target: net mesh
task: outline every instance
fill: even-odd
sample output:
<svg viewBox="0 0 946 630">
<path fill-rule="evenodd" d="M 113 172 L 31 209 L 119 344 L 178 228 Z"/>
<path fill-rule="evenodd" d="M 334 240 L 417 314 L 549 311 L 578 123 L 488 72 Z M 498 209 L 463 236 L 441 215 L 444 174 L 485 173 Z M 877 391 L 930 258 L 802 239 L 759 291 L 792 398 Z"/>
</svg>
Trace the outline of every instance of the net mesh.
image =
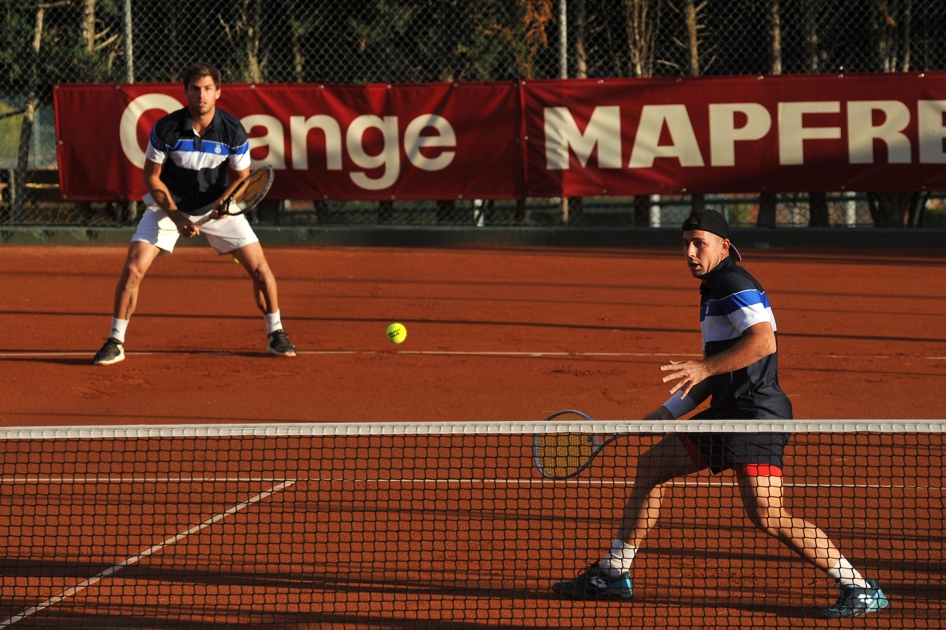
<svg viewBox="0 0 946 630">
<path fill-rule="evenodd" d="M 667 432 L 790 431 L 781 490 L 792 515 L 817 525 L 864 576 L 878 581 L 891 605 L 867 618 L 878 627 L 943 627 L 943 422 L 755 423 L 412 423 L 0 429 L 0 627 L 148 627 L 509 628 L 602 627 L 603 618 L 626 627 L 791 627 L 815 625 L 819 610 L 837 599 L 832 579 L 747 519 L 736 477 L 730 472 L 714 475 L 704 471 L 667 482 L 660 517 L 643 543 L 631 569 L 634 600 L 605 602 L 563 598 L 550 588 L 604 557 L 620 527 L 622 512 L 638 471 L 654 467 L 647 449 Z M 554 431 L 630 433 L 608 446 L 580 476 L 564 481 L 544 479 L 532 461 L 535 432 Z"/>
</svg>

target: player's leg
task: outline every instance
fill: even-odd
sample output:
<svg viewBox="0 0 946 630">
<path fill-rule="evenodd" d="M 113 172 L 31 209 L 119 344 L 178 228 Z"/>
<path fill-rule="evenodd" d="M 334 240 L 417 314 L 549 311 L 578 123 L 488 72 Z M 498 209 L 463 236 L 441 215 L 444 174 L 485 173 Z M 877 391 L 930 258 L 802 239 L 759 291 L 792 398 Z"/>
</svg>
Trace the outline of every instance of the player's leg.
<svg viewBox="0 0 946 630">
<path fill-rule="evenodd" d="M 124 360 L 125 356 L 124 351 L 125 333 L 131 316 L 135 310 L 140 284 L 155 258 L 161 250 L 153 244 L 134 240 L 130 245 L 122 273 L 115 290 L 112 323 L 108 339 L 93 359 L 94 365 L 110 365 Z"/>
<path fill-rule="evenodd" d="M 767 465 L 738 466 L 737 473 L 740 490 L 748 517 L 759 529 L 783 542 L 788 547 L 836 580 L 843 593 L 836 603 L 822 610 L 822 614 L 829 617 L 859 617 L 887 606 L 888 602 L 875 581 L 865 579 L 840 552 L 827 535 L 815 525 L 801 518 L 794 517 L 784 505 L 782 477 L 780 468 Z"/>
<path fill-rule="evenodd" d="M 93 359 L 93 365 L 110 365 L 124 360 L 125 356 L 123 348 L 127 326 L 136 306 L 139 288 L 141 282 L 157 255 L 163 251 L 167 253 L 172 252 L 179 235 L 173 222 L 158 206 L 149 206 L 142 217 L 130 244 L 121 275 L 115 290 L 111 328 L 108 339 Z"/>
<path fill-rule="evenodd" d="M 125 264 L 115 292 L 113 314 L 114 318 L 127 321 L 135 311 L 140 284 L 153 262 L 161 251 L 158 247 L 149 243 L 140 241 L 135 241 L 130 244 Z"/>
<path fill-rule="evenodd" d="M 637 469 L 630 495 L 625 505 L 619 534 L 602 560 L 592 565 L 572 580 L 553 584 L 553 590 L 565 596 L 588 599 L 597 598 L 629 598 L 634 595 L 629 572 L 638 549 L 651 529 L 658 521 L 662 504 L 664 484 L 668 481 L 699 471 L 707 467 L 707 463 L 694 453 L 686 436 L 682 435 L 666 435 L 639 456 Z"/>
<path fill-rule="evenodd" d="M 296 356 L 296 349 L 289 340 L 283 329 L 279 308 L 276 279 L 269 266 L 262 248 L 258 241 L 244 246 L 231 253 L 245 269 L 252 280 L 253 284 L 254 297 L 258 307 L 263 314 L 266 323 L 268 338 L 267 348 L 270 352 L 279 356 Z"/>
<path fill-rule="evenodd" d="M 232 255 L 246 270 L 253 283 L 254 300 L 264 317 L 268 336 L 267 348 L 270 353 L 280 356 L 296 356 L 296 349 L 290 341 L 282 326 L 278 300 L 276 280 L 269 266 L 258 239 L 244 215 L 226 217 L 206 223 L 202 229 L 210 244 L 218 254 Z"/>
</svg>

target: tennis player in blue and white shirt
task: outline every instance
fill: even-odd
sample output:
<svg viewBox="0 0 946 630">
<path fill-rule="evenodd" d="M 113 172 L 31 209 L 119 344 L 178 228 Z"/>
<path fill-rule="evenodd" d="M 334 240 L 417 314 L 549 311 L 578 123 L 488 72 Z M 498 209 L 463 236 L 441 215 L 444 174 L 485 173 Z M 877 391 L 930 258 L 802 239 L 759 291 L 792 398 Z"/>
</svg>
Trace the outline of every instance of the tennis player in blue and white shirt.
<svg viewBox="0 0 946 630">
<path fill-rule="evenodd" d="M 757 528 L 778 540 L 836 581 L 842 593 L 837 601 L 820 611 L 827 618 L 860 617 L 889 605 L 877 582 L 863 578 L 820 528 L 791 514 L 782 501 L 783 450 L 790 437 L 787 433 L 705 434 L 684 433 L 666 436 L 639 456 L 639 465 L 624 512 L 621 529 L 606 556 L 571 580 L 554 584 L 552 589 L 564 596 L 586 599 L 634 597 L 630 571 L 640 545 L 659 518 L 664 483 L 708 468 L 716 474 L 733 469 L 747 517 Z M 676 381 L 669 400 L 644 419 L 673 420 L 687 413 L 711 396 L 710 406 L 693 419 L 791 419 L 793 406 L 779 386 L 776 322 L 765 291 L 752 275 L 736 264 L 742 258 L 731 243 L 728 222 L 716 211 L 693 212 L 682 224 L 684 252 L 691 275 L 701 281 L 700 325 L 703 339 L 704 359 L 678 362 L 660 368 L 669 373 L 662 382 Z"/>
<path fill-rule="evenodd" d="M 143 199 L 147 206 L 131 242 L 121 277 L 116 288 L 111 331 L 106 342 L 93 359 L 95 365 L 110 365 L 124 360 L 125 333 L 136 304 L 140 282 L 159 253 L 171 254 L 180 235 L 188 239 L 203 232 L 212 248 L 220 255 L 231 254 L 247 271 L 252 281 L 257 306 L 263 314 L 268 336 L 267 351 L 280 356 L 295 356 L 297 351 L 282 328 L 275 277 L 269 267 L 258 239 L 245 216 L 218 215 L 222 202 L 250 172 L 249 141 L 245 130 L 238 119 L 216 107 L 221 91 L 221 76 L 217 69 L 207 64 L 194 64 L 184 72 L 183 84 L 188 106 L 162 118 L 154 125 L 146 152 L 144 182 L 149 192 Z M 213 219 L 200 226 L 196 222 L 207 214 Z"/>
</svg>

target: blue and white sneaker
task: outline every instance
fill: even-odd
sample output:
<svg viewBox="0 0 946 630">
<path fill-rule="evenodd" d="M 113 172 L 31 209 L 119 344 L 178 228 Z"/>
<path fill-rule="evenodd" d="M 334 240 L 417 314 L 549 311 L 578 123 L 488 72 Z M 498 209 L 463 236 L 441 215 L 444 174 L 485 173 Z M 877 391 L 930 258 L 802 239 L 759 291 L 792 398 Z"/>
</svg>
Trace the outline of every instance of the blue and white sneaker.
<svg viewBox="0 0 946 630">
<path fill-rule="evenodd" d="M 633 585 L 628 572 L 624 572 L 617 578 L 612 577 L 608 571 L 599 568 L 596 562 L 581 572 L 572 580 L 553 584 L 552 590 L 564 597 L 569 597 L 577 599 L 631 599 L 633 595 Z"/>
<path fill-rule="evenodd" d="M 821 610 L 821 615 L 826 618 L 836 619 L 841 618 L 852 618 L 861 617 L 867 614 L 877 612 L 890 605 L 886 597 L 875 580 L 867 580 L 869 588 L 847 585 L 839 585 L 841 593 L 837 602 Z"/>
</svg>

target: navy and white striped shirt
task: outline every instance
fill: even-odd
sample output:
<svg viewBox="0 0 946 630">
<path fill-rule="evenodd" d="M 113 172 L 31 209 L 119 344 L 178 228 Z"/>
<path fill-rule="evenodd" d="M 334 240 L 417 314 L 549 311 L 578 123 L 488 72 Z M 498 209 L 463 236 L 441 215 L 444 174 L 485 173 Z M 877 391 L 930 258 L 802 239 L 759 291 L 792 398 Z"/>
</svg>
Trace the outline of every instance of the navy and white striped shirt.
<svg viewBox="0 0 946 630">
<path fill-rule="evenodd" d="M 210 125 L 201 137 L 194 131 L 188 109 L 184 108 L 168 115 L 157 121 L 152 130 L 146 154 L 147 159 L 162 165 L 161 180 L 167 187 L 179 210 L 191 214 L 203 213 L 222 195 L 229 183 L 227 164 L 237 171 L 248 168 L 250 164 L 249 140 L 246 132 L 239 120 L 218 108 Z M 143 200 L 147 203 L 154 203 L 148 194 Z"/>
<path fill-rule="evenodd" d="M 775 318 L 765 292 L 759 283 L 744 269 L 736 265 L 732 258 L 726 258 L 704 278 L 700 288 L 701 296 L 700 320 L 704 352 L 707 358 L 720 353 L 735 345 L 747 328 L 766 321 L 777 331 Z M 776 352 L 740 370 L 710 377 L 712 396 L 711 406 L 719 418 L 733 419 L 792 418 L 792 404 L 778 384 L 778 356 Z"/>
</svg>

